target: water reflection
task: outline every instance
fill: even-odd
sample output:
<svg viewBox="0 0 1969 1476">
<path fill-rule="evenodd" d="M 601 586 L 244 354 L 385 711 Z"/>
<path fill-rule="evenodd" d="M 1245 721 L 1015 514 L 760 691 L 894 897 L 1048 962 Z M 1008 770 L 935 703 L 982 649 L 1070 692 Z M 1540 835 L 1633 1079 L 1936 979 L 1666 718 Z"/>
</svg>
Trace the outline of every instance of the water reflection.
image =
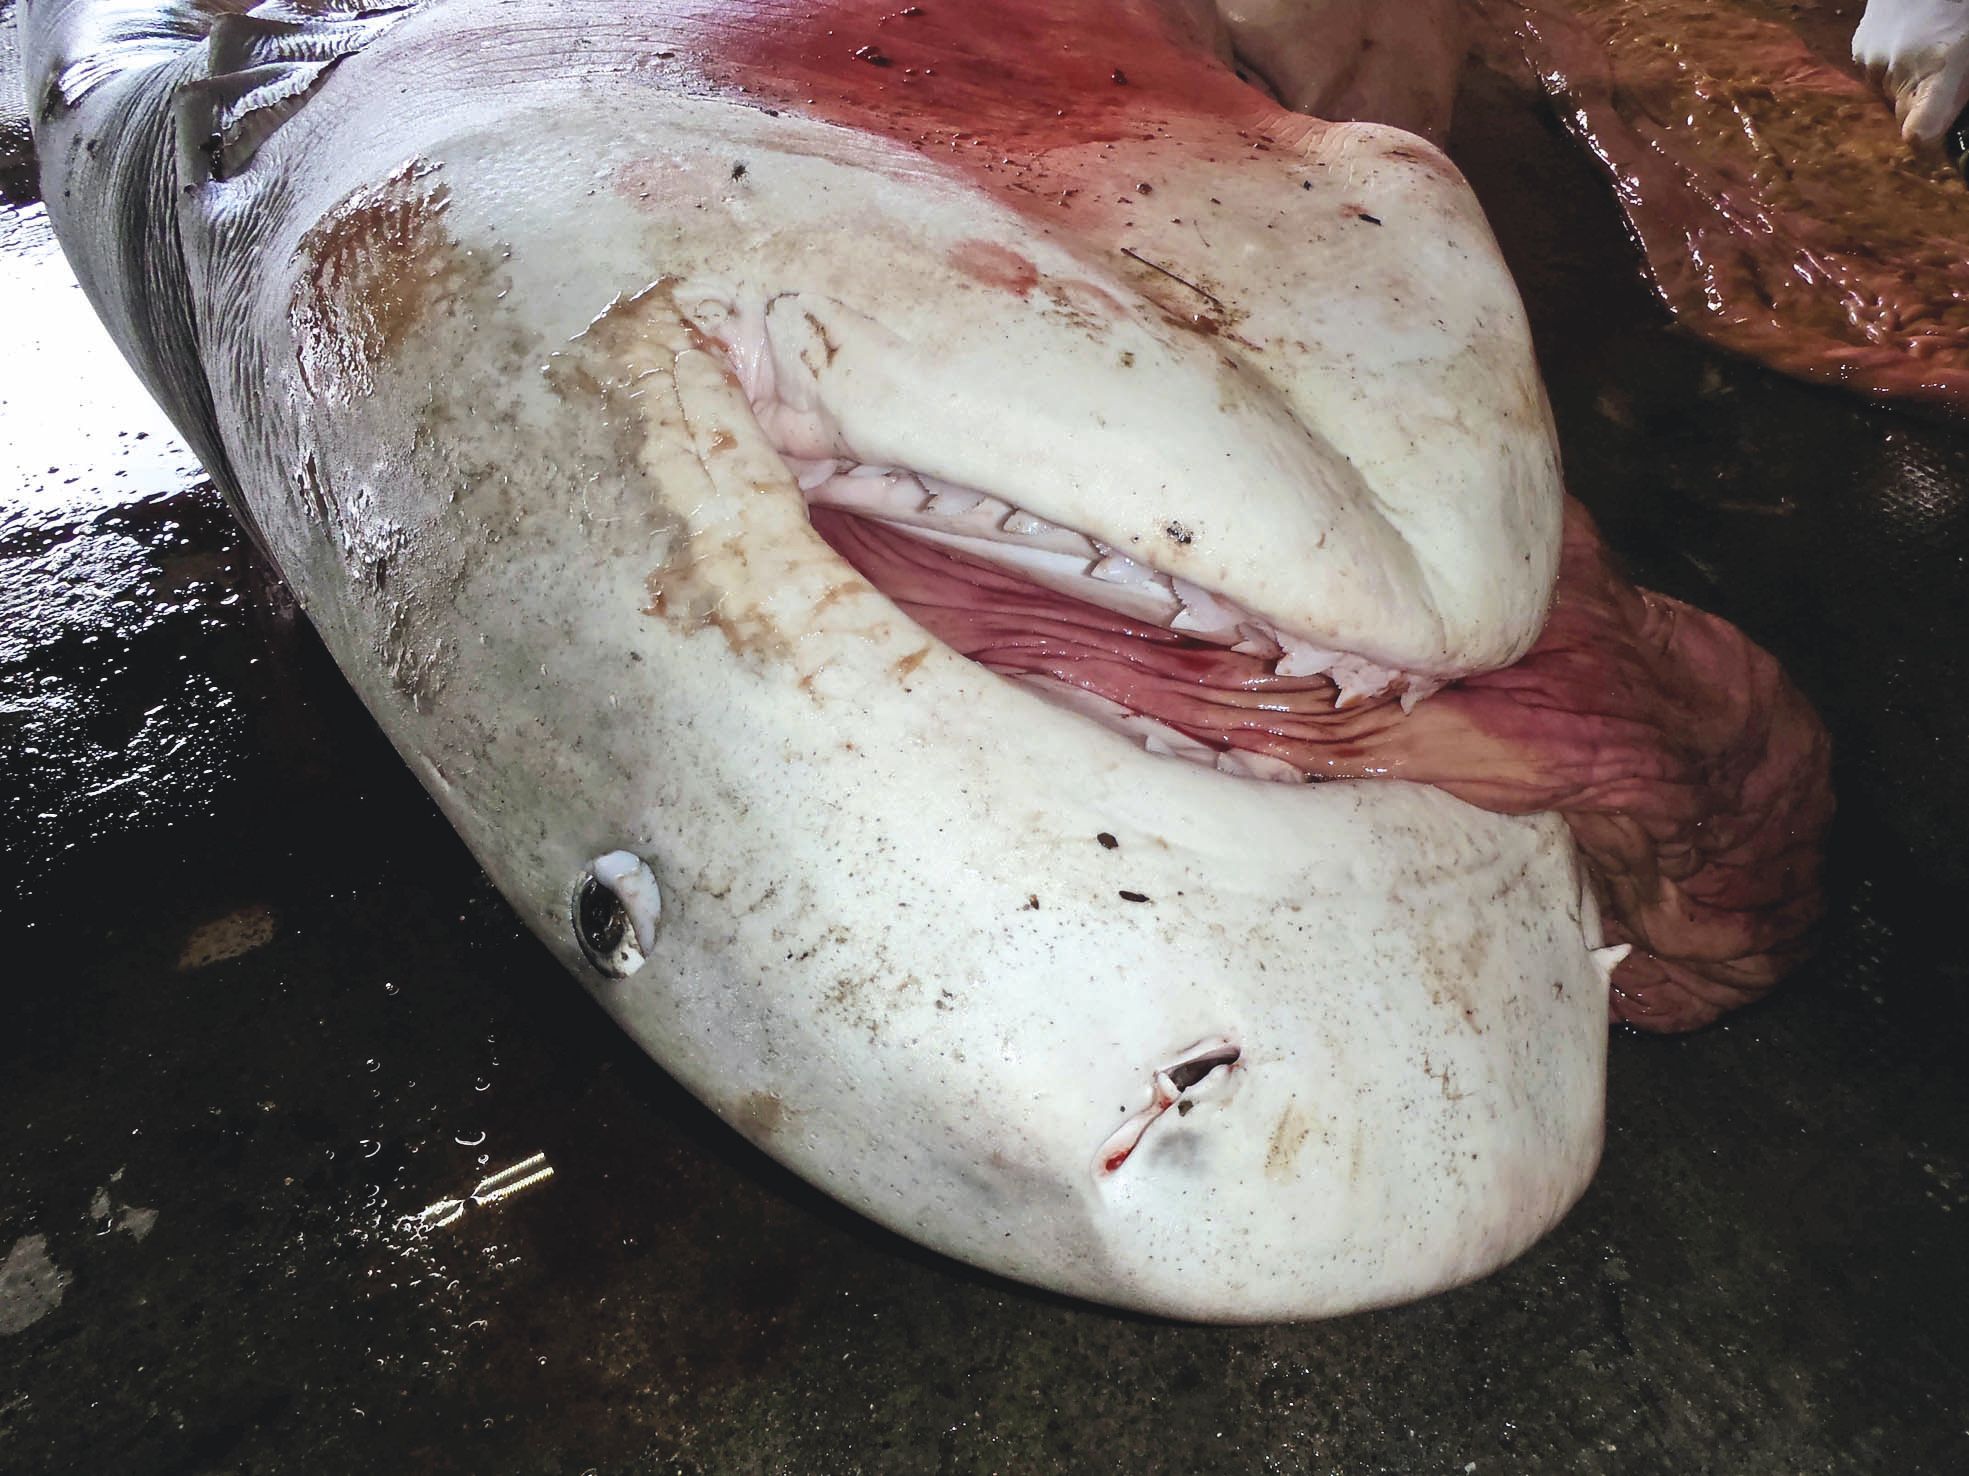
<svg viewBox="0 0 1969 1476">
<path fill-rule="evenodd" d="M 0 209 L 0 322 L 8 325 L 8 351 L 0 357 L 0 532 L 127 503 L 148 495 L 182 491 L 202 477 L 198 464 L 115 349 L 62 256 L 42 205 Z"/>
<path fill-rule="evenodd" d="M 226 780 L 239 729 L 236 661 L 215 660 L 216 636 L 240 626 L 244 559 L 236 529 L 193 458 L 116 351 L 62 258 L 40 205 L 0 209 L 0 320 L 10 327 L 8 352 L 0 357 L 0 826 L 16 855 L 47 862 L 86 843 L 202 813 Z"/>
</svg>

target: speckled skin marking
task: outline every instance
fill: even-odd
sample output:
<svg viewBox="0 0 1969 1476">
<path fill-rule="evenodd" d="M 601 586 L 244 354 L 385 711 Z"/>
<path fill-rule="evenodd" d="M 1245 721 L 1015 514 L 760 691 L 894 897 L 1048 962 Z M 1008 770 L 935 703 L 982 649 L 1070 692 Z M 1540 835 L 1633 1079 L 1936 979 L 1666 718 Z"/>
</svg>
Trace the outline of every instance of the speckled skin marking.
<svg viewBox="0 0 1969 1476">
<path fill-rule="evenodd" d="M 820 540 L 723 347 L 764 323 L 781 383 L 814 396 L 863 460 L 920 467 L 1107 538 L 1346 648 L 1429 671 L 1509 661 L 1541 622 L 1558 535 L 1556 460 L 1518 304 L 1476 207 L 1425 146 L 1382 129 L 1330 127 L 1280 112 L 1143 4 L 1056 9 L 1056 24 L 1100 24 L 1139 94 L 1188 111 L 1086 143 L 1025 140 L 1018 179 L 1107 194 L 1100 208 L 1016 209 L 1017 190 L 873 125 L 860 129 L 745 91 L 715 26 L 771 8 L 509 4 L 427 3 L 335 70 L 235 179 L 195 179 L 168 206 L 196 324 L 169 361 L 205 376 L 229 481 L 349 679 L 521 916 L 671 1073 L 786 1164 L 885 1225 L 981 1266 L 1077 1295 L 1181 1317 L 1228 1320 L 1323 1316 L 1412 1297 L 1485 1274 L 1549 1228 L 1584 1188 L 1600 1150 L 1606 999 L 1598 922 L 1559 820 L 1495 818 L 1421 786 L 1261 785 L 1162 760 L 927 640 Z M 294 311 L 338 211 L 415 159 L 443 183 L 443 249 L 495 267 L 402 319 L 346 401 L 309 392 Z M 649 861 L 665 902 L 649 963 L 624 980 L 599 978 L 572 936 L 569 899 L 591 858 L 623 849 Z M 117 90 L 168 86 L 170 69 L 133 70 L 42 127 L 51 208 L 99 297 L 130 292 L 102 249 L 94 194 L 113 186 L 79 142 Z M 1094 1155 L 1184 1049 L 1218 1038 L 1241 1054 L 1157 1118 L 1121 1167 L 1099 1175 Z M 30 70 L 57 71 L 88 5 L 54 2 L 30 16 Z M 1002 280 L 1011 255 L 1032 264 L 1028 291 Z M 1235 95 L 1248 118 L 1197 110 Z"/>
</svg>

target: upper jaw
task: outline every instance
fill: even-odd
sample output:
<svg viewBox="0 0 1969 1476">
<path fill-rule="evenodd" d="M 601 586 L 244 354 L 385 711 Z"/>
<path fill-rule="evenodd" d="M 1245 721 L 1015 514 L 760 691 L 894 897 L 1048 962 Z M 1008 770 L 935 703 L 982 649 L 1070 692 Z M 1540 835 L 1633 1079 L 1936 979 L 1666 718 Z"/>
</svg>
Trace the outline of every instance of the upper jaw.
<svg viewBox="0 0 1969 1476">
<path fill-rule="evenodd" d="M 1556 569 L 1561 496 L 1553 435 L 1517 298 L 1473 201 L 1425 144 L 1389 130 L 1355 127 L 1309 135 L 1298 148 L 1208 164 L 1197 140 L 1137 146 L 1123 173 L 1151 185 L 1154 210 L 1036 222 L 971 192 L 926 185 L 914 156 L 879 169 L 861 142 L 851 168 L 838 168 L 811 139 L 787 148 L 780 121 L 734 116 L 724 130 L 750 161 L 742 182 L 722 191 L 728 221 L 697 219 L 713 268 L 677 284 L 678 306 L 732 358 L 767 435 L 785 455 L 905 469 L 1002 500 L 1248 607 L 1314 644 L 1438 680 L 1510 663 L 1536 638 Z M 734 225 L 746 234 L 742 275 L 716 239 Z M 1055 159 L 1064 179 L 1114 160 Z"/>
</svg>

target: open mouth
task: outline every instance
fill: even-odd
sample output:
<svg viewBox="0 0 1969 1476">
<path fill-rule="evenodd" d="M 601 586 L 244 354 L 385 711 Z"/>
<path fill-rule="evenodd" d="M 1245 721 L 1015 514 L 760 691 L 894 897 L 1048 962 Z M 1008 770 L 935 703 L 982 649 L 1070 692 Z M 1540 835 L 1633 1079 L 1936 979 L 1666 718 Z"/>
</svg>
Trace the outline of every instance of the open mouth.
<svg viewBox="0 0 1969 1476">
<path fill-rule="evenodd" d="M 1186 550 L 1196 536 L 1181 516 L 1167 519 L 1151 538 L 1112 542 L 1019 505 L 1017 495 L 967 487 L 914 467 L 875 462 L 855 455 L 814 384 L 803 352 L 773 339 L 773 311 L 729 302 L 714 290 L 690 314 L 698 341 L 718 351 L 787 473 L 799 485 L 812 526 L 829 546 L 918 626 L 961 655 L 1160 754 L 1244 778 L 1289 783 L 1344 777 L 1388 777 L 1394 767 L 1366 759 L 1358 739 L 1435 694 L 1449 677 L 1394 666 L 1296 633 L 1257 609 L 1157 566 L 1144 541 Z M 833 343 L 810 313 L 805 319 L 831 360 Z"/>
<path fill-rule="evenodd" d="M 1304 640 L 1258 613 L 1087 534 L 1049 521 L 1004 499 L 901 468 L 781 452 L 822 538 L 905 615 L 954 651 L 1161 754 L 1242 778 L 1286 783 L 1397 778 L 1431 784 L 1479 807 L 1511 815 L 1558 811 L 1570 824 L 1606 913 L 1608 944 L 1634 946 L 1612 975 L 1615 1016 L 1655 1029 L 1691 1028 L 1763 992 L 1793 964 L 1818 913 L 1817 848 L 1830 814 L 1824 731 L 1772 659 L 1726 624 L 1626 582 L 1583 511 L 1571 503 L 1554 612 L 1533 651 L 1511 667 L 1450 679 L 1394 669 Z"/>
<path fill-rule="evenodd" d="M 924 629 L 968 658 L 1139 741 L 1146 749 L 1244 777 L 1295 783 L 1321 777 L 1294 719 L 1396 697 L 1408 708 L 1440 683 L 1312 644 L 1242 606 L 1070 528 L 1058 526 L 994 497 L 896 469 L 825 462 L 797 466 L 814 526 L 831 547 Z"/>
</svg>

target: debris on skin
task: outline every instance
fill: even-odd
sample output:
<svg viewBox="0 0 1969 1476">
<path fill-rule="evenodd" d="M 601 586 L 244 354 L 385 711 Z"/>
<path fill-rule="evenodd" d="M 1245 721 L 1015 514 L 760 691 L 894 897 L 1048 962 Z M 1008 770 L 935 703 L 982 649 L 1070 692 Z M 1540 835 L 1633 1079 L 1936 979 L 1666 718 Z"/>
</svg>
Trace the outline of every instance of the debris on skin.
<svg viewBox="0 0 1969 1476">
<path fill-rule="evenodd" d="M 1107 832 L 1101 832 L 1096 836 L 1097 841 L 1104 849 L 1113 850 L 1119 847 L 1118 839 L 1112 834 Z"/>
<path fill-rule="evenodd" d="M 1168 279 L 1175 282 L 1201 297 L 1222 312 L 1224 307 L 1222 301 L 1204 288 L 1166 267 L 1143 256 L 1131 247 L 1121 247 L 1120 253 Z M 1143 189 L 1146 193 L 1146 187 L 1137 187 Z"/>
</svg>

